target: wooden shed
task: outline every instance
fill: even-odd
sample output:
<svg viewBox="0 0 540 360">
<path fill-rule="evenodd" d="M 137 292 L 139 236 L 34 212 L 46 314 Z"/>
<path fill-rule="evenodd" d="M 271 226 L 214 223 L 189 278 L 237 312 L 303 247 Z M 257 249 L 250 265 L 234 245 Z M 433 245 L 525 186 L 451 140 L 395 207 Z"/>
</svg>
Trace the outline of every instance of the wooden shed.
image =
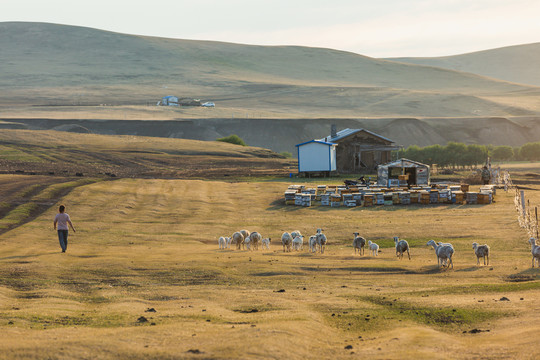
<svg viewBox="0 0 540 360">
<path fill-rule="evenodd" d="M 317 172 L 329 174 L 331 172 L 336 170 L 336 144 L 319 140 L 312 140 L 296 145 L 298 158 L 298 173 L 313 173 Z"/>
<path fill-rule="evenodd" d="M 377 184 L 381 186 L 395 187 L 400 186 L 429 185 L 430 179 L 430 168 L 428 165 L 408 159 L 404 158 L 378 166 L 378 173 Z M 400 181 L 400 175 L 402 180 Z"/>
<path fill-rule="evenodd" d="M 392 140 L 364 129 L 345 129 L 337 132 L 335 125 L 332 125 L 331 135 L 319 140 L 320 141 L 328 142 L 338 144 L 336 155 L 337 163 L 337 171 L 340 173 L 357 173 L 373 171 L 381 164 L 391 161 L 391 152 L 400 148 Z"/>
</svg>

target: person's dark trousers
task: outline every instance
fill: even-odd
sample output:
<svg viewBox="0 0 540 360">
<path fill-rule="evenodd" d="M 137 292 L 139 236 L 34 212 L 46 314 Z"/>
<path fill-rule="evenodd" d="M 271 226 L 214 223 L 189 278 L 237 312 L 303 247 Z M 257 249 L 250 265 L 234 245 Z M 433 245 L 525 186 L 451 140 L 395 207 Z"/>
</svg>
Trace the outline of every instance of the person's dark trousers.
<svg viewBox="0 0 540 360">
<path fill-rule="evenodd" d="M 68 230 L 58 230 L 58 236 L 61 248 L 62 248 L 62 252 L 65 252 L 67 248 L 68 242 Z"/>
</svg>

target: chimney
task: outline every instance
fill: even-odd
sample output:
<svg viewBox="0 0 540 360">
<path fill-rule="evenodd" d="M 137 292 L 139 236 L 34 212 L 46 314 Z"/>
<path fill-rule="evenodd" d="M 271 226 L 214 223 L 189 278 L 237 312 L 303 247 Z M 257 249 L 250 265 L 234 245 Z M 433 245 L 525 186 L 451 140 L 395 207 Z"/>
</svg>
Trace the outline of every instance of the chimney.
<svg viewBox="0 0 540 360">
<path fill-rule="evenodd" d="M 337 126 L 334 124 L 332 124 L 331 127 L 331 138 L 333 138 L 337 137 Z"/>
</svg>

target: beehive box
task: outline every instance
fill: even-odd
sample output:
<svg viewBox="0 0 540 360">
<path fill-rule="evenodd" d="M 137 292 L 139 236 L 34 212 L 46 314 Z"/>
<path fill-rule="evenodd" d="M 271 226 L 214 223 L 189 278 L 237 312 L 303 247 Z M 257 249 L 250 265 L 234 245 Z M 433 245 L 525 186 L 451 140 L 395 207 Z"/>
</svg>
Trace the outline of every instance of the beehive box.
<svg viewBox="0 0 540 360">
<path fill-rule="evenodd" d="M 353 198 L 353 194 L 351 193 L 342 193 L 342 197 L 344 202 L 347 201 L 352 200 Z"/>
<path fill-rule="evenodd" d="M 327 187 L 326 185 L 318 185 L 317 188 L 317 195 L 319 195 L 319 196 L 325 193 L 326 193 Z"/>
<path fill-rule="evenodd" d="M 384 205 L 384 201 L 385 194 L 383 192 L 379 192 L 374 194 L 374 204 L 379 205 Z"/>
<path fill-rule="evenodd" d="M 480 188 L 480 192 L 490 192 L 492 193 L 492 197 L 496 195 L 496 186 L 494 185 L 485 185 L 481 187 Z"/>
<path fill-rule="evenodd" d="M 321 197 L 321 205 L 326 206 L 330 206 L 330 200 L 331 194 L 327 194 L 329 193 L 325 194 L 322 194 Z"/>
<path fill-rule="evenodd" d="M 478 204 L 490 204 L 492 201 L 492 193 L 487 191 L 479 192 L 477 200 Z"/>
<path fill-rule="evenodd" d="M 330 206 L 333 207 L 338 207 L 341 205 L 341 201 L 342 199 L 341 195 L 337 194 L 331 194 L 330 199 Z"/>
<path fill-rule="evenodd" d="M 420 193 L 420 203 L 425 205 L 430 203 L 430 192 L 423 190 Z"/>
<path fill-rule="evenodd" d="M 409 192 L 403 191 L 399 193 L 399 198 L 400 204 L 408 205 L 411 203 L 411 199 L 410 195 L 411 195 Z"/>
<path fill-rule="evenodd" d="M 367 193 L 365 194 L 364 195 L 363 206 L 367 207 L 372 206 L 373 206 L 374 202 L 374 194 L 372 193 Z"/>
<path fill-rule="evenodd" d="M 412 204 L 416 204 L 420 203 L 420 191 L 414 190 L 410 192 L 410 200 Z"/>
<path fill-rule="evenodd" d="M 297 193 L 295 190 L 286 190 L 284 194 L 285 202 L 288 203 L 292 202 L 294 205 L 295 197 Z"/>
<path fill-rule="evenodd" d="M 363 196 L 365 194 L 361 193 L 356 193 L 352 194 L 353 200 L 355 200 L 358 207 L 359 206 L 362 204 Z"/>
<path fill-rule="evenodd" d="M 399 193 L 397 192 L 393 192 L 392 195 L 392 200 L 394 205 L 400 204 Z"/>
<path fill-rule="evenodd" d="M 453 192 L 461 191 L 461 185 L 453 185 L 448 188 Z"/>
<path fill-rule="evenodd" d="M 439 190 L 439 203 L 450 203 L 452 200 L 452 196 L 450 190 L 442 189 L 443 190 Z"/>
<path fill-rule="evenodd" d="M 439 191 L 437 190 L 431 190 L 429 194 L 430 197 L 429 202 L 431 204 L 435 204 L 439 202 Z"/>
<path fill-rule="evenodd" d="M 299 193 L 298 192 L 295 196 L 295 205 L 298 206 L 302 206 L 303 204 L 303 194 Z"/>
<path fill-rule="evenodd" d="M 384 205 L 388 206 L 393 205 L 393 193 L 391 192 L 389 192 L 384 194 Z"/>
<path fill-rule="evenodd" d="M 356 201 L 351 199 L 349 200 L 344 200 L 344 206 L 351 207 L 356 207 L 357 205 Z"/>
<path fill-rule="evenodd" d="M 452 192 L 452 202 L 458 204 L 463 204 L 463 203 L 465 199 L 465 193 L 464 193 L 461 191 L 456 191 Z"/>
<path fill-rule="evenodd" d="M 466 200 L 467 204 L 477 204 L 478 202 L 478 193 L 476 192 L 467 192 L 466 195 Z"/>
<path fill-rule="evenodd" d="M 310 207 L 311 206 L 311 202 L 312 198 L 311 199 L 311 194 L 302 194 L 302 206 L 306 207 Z"/>
<path fill-rule="evenodd" d="M 461 187 L 461 191 L 465 193 L 468 192 L 470 187 L 469 184 L 461 184 L 460 187 Z"/>
</svg>

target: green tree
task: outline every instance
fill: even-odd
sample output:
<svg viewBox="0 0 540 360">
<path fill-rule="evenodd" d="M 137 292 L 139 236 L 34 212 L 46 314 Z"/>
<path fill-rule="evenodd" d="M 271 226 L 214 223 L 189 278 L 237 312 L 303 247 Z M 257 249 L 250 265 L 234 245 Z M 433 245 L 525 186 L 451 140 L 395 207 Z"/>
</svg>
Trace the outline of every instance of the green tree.
<svg viewBox="0 0 540 360">
<path fill-rule="evenodd" d="M 540 160 L 540 142 L 536 142 L 534 143 L 528 143 L 524 145 L 521 147 L 519 152 L 520 156 L 523 160 Z"/>
<path fill-rule="evenodd" d="M 476 166 L 477 164 L 481 164 L 485 162 L 487 158 L 488 154 L 487 147 L 483 145 L 471 144 L 466 147 L 466 152 L 463 159 L 464 165 L 469 166 Z"/>
<path fill-rule="evenodd" d="M 221 138 L 218 138 L 217 141 L 225 142 L 237 145 L 246 146 L 246 143 L 238 136 L 234 134 L 229 136 Z"/>
<path fill-rule="evenodd" d="M 492 154 L 492 158 L 497 161 L 507 161 L 513 158 L 514 156 L 514 151 L 512 147 L 510 146 L 496 146 L 493 150 L 491 154 Z"/>
<path fill-rule="evenodd" d="M 465 161 L 465 155 L 467 151 L 467 146 L 462 143 L 452 142 L 448 142 L 445 148 L 445 152 L 447 153 L 449 165 L 455 166 L 464 166 Z"/>
</svg>

